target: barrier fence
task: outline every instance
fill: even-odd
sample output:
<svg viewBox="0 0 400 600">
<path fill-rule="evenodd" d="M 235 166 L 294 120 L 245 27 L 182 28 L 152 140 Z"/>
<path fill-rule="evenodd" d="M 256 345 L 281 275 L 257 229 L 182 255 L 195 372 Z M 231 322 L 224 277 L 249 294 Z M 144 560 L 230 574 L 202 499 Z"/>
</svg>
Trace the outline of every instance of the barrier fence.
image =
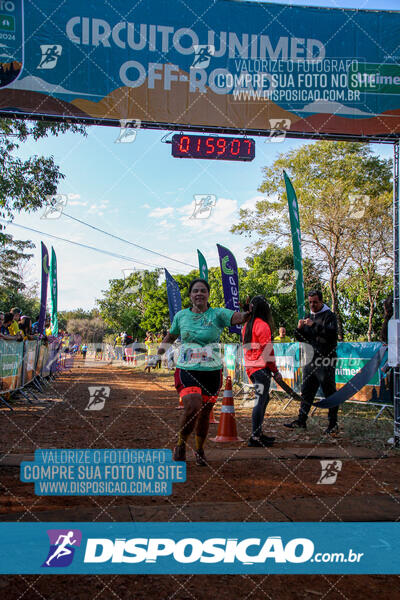
<svg viewBox="0 0 400 600">
<path fill-rule="evenodd" d="M 335 365 L 337 390 L 342 387 L 355 376 L 378 350 L 381 346 L 381 342 L 343 342 L 338 344 Z M 292 343 L 273 343 L 274 351 L 277 365 L 286 383 L 299 394 L 301 390 L 303 368 L 310 359 L 306 345 L 298 342 Z M 88 359 L 97 360 L 116 361 L 121 365 L 128 367 L 138 367 L 155 366 L 156 357 L 146 355 L 147 350 L 144 344 L 138 343 L 124 348 L 122 353 L 109 344 L 89 344 L 87 355 Z M 358 392 L 352 397 L 351 402 L 359 402 L 379 405 L 383 407 L 393 405 L 393 397 L 390 378 L 391 374 L 383 369 L 387 359 L 387 353 L 378 370 L 370 381 Z M 234 383 L 245 386 L 251 386 L 244 367 L 243 344 L 220 344 L 224 365 L 224 376 L 230 375 Z M 164 367 L 174 369 L 179 347 L 175 344 L 162 358 Z M 273 379 L 270 388 L 277 391 L 282 391 Z M 318 390 L 317 397 L 323 398 L 322 390 Z M 121 360 L 124 354 L 126 360 Z"/>
<path fill-rule="evenodd" d="M 49 343 L 45 343 L 39 340 L 19 342 L 12 341 L 0 340 L 0 399 L 8 406 L 5 397 L 12 392 L 21 391 L 37 378 L 45 378 L 71 366 L 71 359 L 61 352 L 61 341 L 57 339 Z"/>
</svg>

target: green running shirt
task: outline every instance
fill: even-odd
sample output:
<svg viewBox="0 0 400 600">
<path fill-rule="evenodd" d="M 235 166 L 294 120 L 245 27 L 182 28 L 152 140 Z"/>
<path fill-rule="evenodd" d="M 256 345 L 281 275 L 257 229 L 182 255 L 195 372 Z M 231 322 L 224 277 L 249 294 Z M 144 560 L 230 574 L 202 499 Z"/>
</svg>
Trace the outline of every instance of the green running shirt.
<svg viewBox="0 0 400 600">
<path fill-rule="evenodd" d="M 197 314 L 188 309 L 182 310 L 175 314 L 174 320 L 170 329 L 170 333 L 181 337 L 182 343 L 178 360 L 177 367 L 183 369 L 205 371 L 220 369 L 222 368 L 222 364 L 219 341 L 222 330 L 230 325 L 234 311 L 223 308 L 209 308 L 203 313 Z"/>
</svg>

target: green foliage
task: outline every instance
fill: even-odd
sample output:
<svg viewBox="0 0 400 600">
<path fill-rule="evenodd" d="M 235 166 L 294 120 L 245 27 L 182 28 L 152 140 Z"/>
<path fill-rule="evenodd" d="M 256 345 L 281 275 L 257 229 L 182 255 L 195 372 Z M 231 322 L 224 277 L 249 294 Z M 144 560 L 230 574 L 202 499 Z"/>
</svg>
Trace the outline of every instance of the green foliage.
<svg viewBox="0 0 400 600">
<path fill-rule="evenodd" d="M 290 240 L 290 232 L 287 199 L 282 170 L 286 170 L 293 184 L 298 198 L 303 250 L 303 255 L 312 259 L 321 271 L 329 286 L 333 310 L 338 313 L 339 325 L 341 329 L 338 294 L 338 285 L 341 278 L 345 277 L 349 267 L 360 266 L 365 259 L 367 251 L 359 242 L 374 227 L 378 232 L 374 239 L 379 250 L 368 257 L 371 272 L 380 269 L 373 257 L 383 255 L 390 256 L 390 211 L 386 200 L 392 188 L 391 177 L 392 162 L 374 155 L 366 144 L 344 142 L 318 141 L 278 156 L 271 167 L 265 167 L 263 180 L 259 190 L 266 194 L 266 198 L 257 203 L 255 210 L 240 210 L 240 223 L 232 227 L 231 232 L 257 237 L 251 248 L 254 253 L 272 238 Z M 365 210 L 352 202 L 353 195 L 369 196 L 369 207 Z"/>
<path fill-rule="evenodd" d="M 22 210 L 31 211 L 37 211 L 46 201 L 46 197 L 54 195 L 57 191 L 57 186 L 64 177 L 59 168 L 55 163 L 53 157 L 33 156 L 24 161 L 15 154 L 21 144 L 29 139 L 36 140 L 52 135 L 57 136 L 68 131 L 75 133 L 85 134 L 85 127 L 64 122 L 60 123 L 40 121 L 31 122 L 24 120 L 0 119 L 0 217 L 12 217 L 14 213 Z"/>
<path fill-rule="evenodd" d="M 13 307 L 17 306 L 27 315 L 35 319 L 39 311 L 39 301 L 36 295 L 36 288 L 28 289 L 23 278 L 23 271 L 24 265 L 28 262 L 32 255 L 25 252 L 35 247 L 31 241 L 14 240 L 11 235 L 5 234 L 0 238 L 0 311 L 7 312 Z"/>
<path fill-rule="evenodd" d="M 344 318 L 345 328 L 345 339 L 348 341 L 379 341 L 383 318 L 383 300 L 392 294 L 393 281 L 391 275 L 382 276 L 376 274 L 373 291 L 374 296 L 373 303 L 373 309 L 371 329 L 370 335 L 368 335 L 369 330 L 370 308 L 367 281 L 360 270 L 354 270 L 349 276 L 340 283 L 339 288 L 340 308 Z"/>
<path fill-rule="evenodd" d="M 91 343 L 102 342 L 106 331 L 106 323 L 98 316 L 91 318 L 73 318 L 68 320 L 67 325 L 67 330 L 69 334 L 75 334 L 81 337 L 82 342 Z"/>
</svg>

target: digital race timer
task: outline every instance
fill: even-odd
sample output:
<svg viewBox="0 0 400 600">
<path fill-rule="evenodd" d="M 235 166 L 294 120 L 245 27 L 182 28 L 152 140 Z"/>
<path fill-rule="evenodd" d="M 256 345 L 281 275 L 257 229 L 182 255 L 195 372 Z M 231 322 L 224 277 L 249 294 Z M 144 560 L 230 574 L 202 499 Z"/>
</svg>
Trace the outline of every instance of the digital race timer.
<svg viewBox="0 0 400 600">
<path fill-rule="evenodd" d="M 214 159 L 248 161 L 254 160 L 255 154 L 255 143 L 254 139 L 216 136 L 177 134 L 172 136 L 172 156 L 182 158 Z"/>
</svg>

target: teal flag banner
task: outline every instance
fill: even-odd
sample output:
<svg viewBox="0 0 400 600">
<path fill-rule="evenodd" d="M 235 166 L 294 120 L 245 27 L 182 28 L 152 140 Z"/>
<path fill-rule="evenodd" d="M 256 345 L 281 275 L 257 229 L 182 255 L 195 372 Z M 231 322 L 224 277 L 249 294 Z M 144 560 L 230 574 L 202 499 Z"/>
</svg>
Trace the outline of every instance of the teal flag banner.
<svg viewBox="0 0 400 600">
<path fill-rule="evenodd" d="M 51 298 L 50 296 L 51 304 L 51 325 L 53 337 L 58 335 L 58 333 L 57 297 L 58 292 L 57 281 L 57 261 L 55 252 L 53 247 L 51 252 L 50 273 L 50 286 Z"/>
<path fill-rule="evenodd" d="M 295 191 L 291 182 L 285 171 L 283 171 L 288 201 L 291 230 L 293 248 L 294 264 L 296 283 L 296 296 L 298 315 L 298 319 L 303 319 L 305 315 L 304 298 L 304 287 L 302 261 L 301 240 L 301 235 L 299 214 L 297 198 Z"/>
<path fill-rule="evenodd" d="M 198 255 L 199 267 L 200 277 L 206 281 L 208 282 L 208 268 L 206 260 L 204 256 L 200 251 L 201 250 L 197 250 Z"/>
</svg>

